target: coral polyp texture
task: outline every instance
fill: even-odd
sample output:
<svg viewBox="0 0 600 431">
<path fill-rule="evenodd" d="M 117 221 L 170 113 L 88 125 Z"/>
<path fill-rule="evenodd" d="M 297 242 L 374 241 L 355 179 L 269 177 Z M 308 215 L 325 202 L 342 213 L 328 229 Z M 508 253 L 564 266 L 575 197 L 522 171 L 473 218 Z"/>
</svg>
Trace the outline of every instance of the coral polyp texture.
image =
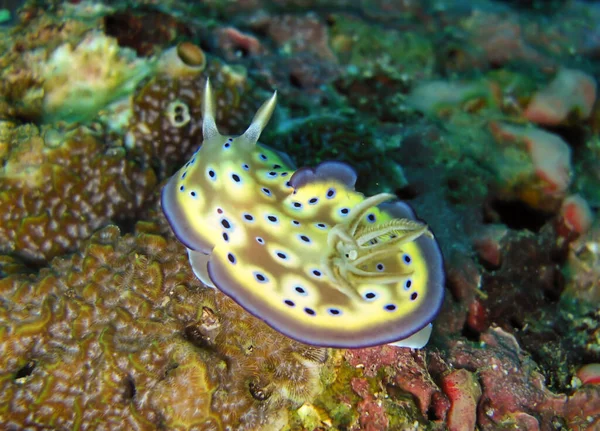
<svg viewBox="0 0 600 431">
<path fill-rule="evenodd" d="M 68 258 L 57 259 L 35 277 L 9 276 L 0 280 L 2 328 L 0 346 L 3 352 L 1 366 L 0 424 L 3 429 L 49 427 L 60 429 L 84 428 L 137 429 L 279 429 L 287 420 L 287 409 L 313 399 L 321 390 L 320 373 L 328 358 L 328 350 L 306 346 L 282 336 L 248 314 L 228 298 L 202 287 L 192 274 L 182 247 L 172 239 L 162 236 L 154 224 L 143 223 L 135 235 L 121 236 L 117 227 L 109 226 L 95 233 L 79 252 Z"/>
<path fill-rule="evenodd" d="M 109 147 L 90 130 L 83 128 L 65 132 L 49 127 L 38 128 L 32 125 L 19 126 L 5 121 L 2 125 L 2 159 L 3 167 L 0 173 L 0 204 L 2 211 L 0 218 L 0 250 L 5 254 L 12 254 L 32 263 L 39 264 L 55 256 L 75 250 L 81 242 L 97 229 L 113 220 L 134 219 L 156 185 L 156 175 L 151 169 L 145 168 L 127 157 L 127 152 L 121 147 Z"/>
</svg>

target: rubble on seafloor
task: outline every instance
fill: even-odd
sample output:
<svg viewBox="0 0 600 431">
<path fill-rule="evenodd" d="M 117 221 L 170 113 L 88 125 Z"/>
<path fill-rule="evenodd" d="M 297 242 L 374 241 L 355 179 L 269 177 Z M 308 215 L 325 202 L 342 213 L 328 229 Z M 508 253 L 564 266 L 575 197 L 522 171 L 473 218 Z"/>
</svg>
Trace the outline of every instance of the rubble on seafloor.
<svg viewBox="0 0 600 431">
<path fill-rule="evenodd" d="M 0 429 L 283 430 L 600 430 L 600 169 L 600 112 L 597 91 L 600 56 L 600 9 L 590 1 L 421 1 L 284 0 L 128 1 L 20 1 L 6 6 L 14 16 L 0 31 Z M 430 343 L 421 351 L 389 346 L 342 350 L 306 346 L 279 334 L 218 291 L 205 287 L 193 274 L 185 251 L 168 228 L 157 201 L 162 183 L 192 155 L 201 141 L 201 101 L 207 77 L 215 90 L 217 123 L 225 133 L 241 133 L 265 95 L 277 88 L 281 99 L 273 123 L 260 140 L 304 166 L 330 159 L 344 160 L 358 169 L 360 192 L 388 191 L 411 203 L 436 234 L 445 256 L 447 295 Z"/>
</svg>

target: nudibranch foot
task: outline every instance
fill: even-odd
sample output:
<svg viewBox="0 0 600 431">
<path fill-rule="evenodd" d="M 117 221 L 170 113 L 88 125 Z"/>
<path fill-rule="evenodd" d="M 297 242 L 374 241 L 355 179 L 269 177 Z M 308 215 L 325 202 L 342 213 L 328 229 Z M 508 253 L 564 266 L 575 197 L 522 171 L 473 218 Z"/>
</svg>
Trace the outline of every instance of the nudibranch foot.
<svg viewBox="0 0 600 431">
<path fill-rule="evenodd" d="M 210 259 L 210 254 L 207 254 L 189 249 L 188 250 L 188 256 L 190 264 L 195 276 L 204 284 L 208 287 L 214 288 L 215 287 L 213 283 L 208 274 L 207 264 Z"/>
<path fill-rule="evenodd" d="M 419 349 L 424 347 L 428 342 L 432 332 L 433 327 L 431 323 L 412 335 L 408 337 L 388 344 L 392 346 L 399 347 L 407 347 L 413 349 Z"/>
</svg>

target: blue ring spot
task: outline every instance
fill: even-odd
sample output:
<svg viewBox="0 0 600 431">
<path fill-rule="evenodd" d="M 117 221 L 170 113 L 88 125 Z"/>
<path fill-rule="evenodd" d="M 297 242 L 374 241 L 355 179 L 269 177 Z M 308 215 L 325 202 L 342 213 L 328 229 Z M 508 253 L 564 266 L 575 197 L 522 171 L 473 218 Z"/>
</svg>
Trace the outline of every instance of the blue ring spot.
<svg viewBox="0 0 600 431">
<path fill-rule="evenodd" d="M 271 191 L 268 188 L 264 187 L 263 186 L 262 191 L 266 196 L 267 196 L 271 197 L 272 195 Z"/>
<path fill-rule="evenodd" d="M 260 159 L 264 161 L 268 160 L 268 157 L 265 155 L 261 153 L 259 156 Z"/>
<path fill-rule="evenodd" d="M 276 251 L 275 254 L 278 258 L 282 260 L 286 260 L 286 262 L 289 258 L 289 256 L 285 253 L 281 251 Z"/>
<path fill-rule="evenodd" d="M 327 199 L 331 199 L 335 197 L 336 193 L 336 192 L 335 188 L 330 188 L 326 193 L 326 197 Z"/>
<path fill-rule="evenodd" d="M 215 170 L 211 168 L 208 168 L 207 170 L 207 174 L 209 178 L 211 181 L 215 181 L 217 176 Z"/>
<path fill-rule="evenodd" d="M 366 218 L 369 223 L 374 223 L 376 221 L 376 217 L 375 214 L 371 213 L 369 213 Z"/>
<path fill-rule="evenodd" d="M 274 225 L 279 223 L 279 221 L 277 217 L 273 215 L 266 215 L 265 217 L 267 221 Z"/>
<path fill-rule="evenodd" d="M 303 234 L 299 234 L 297 237 L 303 242 L 309 244 L 312 242 L 310 238 L 307 236 Z"/>
<path fill-rule="evenodd" d="M 258 243 L 262 245 L 266 244 L 265 243 L 264 239 L 261 237 L 257 237 L 255 238 Z"/>
<path fill-rule="evenodd" d="M 412 261 L 412 259 L 409 254 L 404 254 L 403 256 L 403 260 L 405 264 L 410 264 Z"/>
<path fill-rule="evenodd" d="M 319 229 L 323 230 L 327 229 L 327 225 L 324 223 L 316 223 L 315 226 Z"/>
<path fill-rule="evenodd" d="M 395 304 L 388 304 L 384 306 L 384 309 L 389 312 L 397 311 L 396 310 L 397 308 Z"/>
<path fill-rule="evenodd" d="M 350 209 L 346 207 L 339 209 L 338 212 L 341 216 L 345 217 L 346 216 L 350 213 Z"/>
<path fill-rule="evenodd" d="M 232 225 L 227 218 L 222 218 L 220 222 L 223 227 L 228 230 L 232 229 Z"/>
<path fill-rule="evenodd" d="M 409 290 L 412 286 L 412 280 L 408 279 L 409 280 L 406 280 L 404 284 L 404 288 L 405 290 Z"/>
<path fill-rule="evenodd" d="M 318 203 L 318 198 L 314 197 L 310 199 L 309 199 L 308 203 L 311 205 L 314 205 Z"/>
<path fill-rule="evenodd" d="M 242 170 L 243 169 L 247 171 L 250 169 L 250 168 L 248 164 L 243 164 L 242 166 Z"/>
<path fill-rule="evenodd" d="M 379 263 L 376 265 L 376 269 L 381 272 L 385 270 L 385 267 L 383 263 Z"/>
<path fill-rule="evenodd" d="M 254 271 L 253 274 L 255 280 L 260 283 L 265 283 L 269 282 L 269 280 L 267 276 L 262 273 L 258 272 L 259 271 Z"/>
<path fill-rule="evenodd" d="M 181 185 L 179 189 L 182 193 L 185 189 L 184 185 Z"/>
<path fill-rule="evenodd" d="M 243 213 L 243 217 L 245 221 L 249 222 L 253 222 L 254 221 L 254 217 L 251 214 L 247 213 Z"/>
<path fill-rule="evenodd" d="M 330 308 L 329 307 L 328 312 L 331 316 L 340 316 L 342 314 L 341 310 L 340 310 L 336 308 Z"/>
<path fill-rule="evenodd" d="M 187 171 L 186 171 L 181 175 L 181 179 L 184 179 L 186 177 L 187 173 Z"/>
<path fill-rule="evenodd" d="M 313 309 L 306 307 L 304 310 L 306 314 L 310 315 L 311 316 L 315 316 L 316 314 L 316 313 Z"/>
<path fill-rule="evenodd" d="M 375 292 L 371 291 L 367 292 L 363 295 L 363 297 L 364 299 L 368 301 L 373 301 L 377 299 L 379 295 Z"/>
<path fill-rule="evenodd" d="M 228 253 L 227 257 L 230 262 L 230 263 L 235 264 L 237 261 L 235 257 L 232 253 Z"/>
<path fill-rule="evenodd" d="M 298 294 L 302 296 L 307 296 L 308 294 L 308 293 L 303 287 L 299 286 L 295 286 L 294 291 Z"/>
<path fill-rule="evenodd" d="M 287 299 L 283 302 L 287 305 L 291 307 L 294 307 L 295 305 L 296 304 L 292 301 L 288 299 Z"/>
</svg>

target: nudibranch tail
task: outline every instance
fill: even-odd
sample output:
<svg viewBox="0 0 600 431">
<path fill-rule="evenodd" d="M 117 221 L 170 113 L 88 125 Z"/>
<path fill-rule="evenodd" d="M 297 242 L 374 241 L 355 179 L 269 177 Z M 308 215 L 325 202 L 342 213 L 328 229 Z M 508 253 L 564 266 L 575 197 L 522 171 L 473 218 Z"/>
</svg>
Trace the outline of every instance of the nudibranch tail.
<svg viewBox="0 0 600 431">
<path fill-rule="evenodd" d="M 368 198 L 355 190 L 356 173 L 348 164 L 334 161 L 323 162 L 314 168 L 301 168 L 294 172 L 287 159 L 257 142 L 273 113 L 277 98 L 276 92 L 259 109 L 244 134 L 236 137 L 220 135 L 215 122 L 215 105 L 208 79 L 204 95 L 203 126 L 204 140 L 199 150 L 169 181 L 162 192 L 163 210 L 177 237 L 188 249 L 190 263 L 196 276 L 206 284 L 218 288 L 250 312 L 284 334 L 307 344 L 330 347 L 364 347 L 403 340 L 404 345 L 420 347 L 426 342 L 431 331 L 430 323 L 439 310 L 443 296 L 444 273 L 441 253 L 434 237 L 427 225 L 417 220 L 409 206 L 399 202 L 387 203 L 396 197 L 387 193 Z"/>
</svg>

